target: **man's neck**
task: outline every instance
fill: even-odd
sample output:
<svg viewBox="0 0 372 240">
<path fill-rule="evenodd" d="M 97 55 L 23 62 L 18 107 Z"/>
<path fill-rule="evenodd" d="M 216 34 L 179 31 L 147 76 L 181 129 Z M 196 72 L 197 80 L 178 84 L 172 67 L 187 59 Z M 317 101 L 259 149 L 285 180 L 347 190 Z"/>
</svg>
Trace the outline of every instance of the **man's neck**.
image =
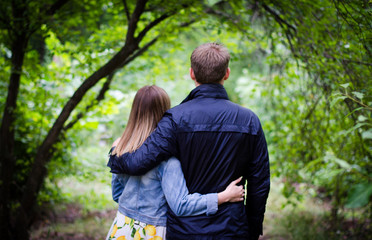
<svg viewBox="0 0 372 240">
<path fill-rule="evenodd" d="M 202 83 L 200 83 L 195 80 L 194 79 L 195 85 L 195 87 L 199 87 L 198 86 L 202 85 Z M 224 81 L 226 80 L 221 80 L 221 81 L 217 83 L 219 84 L 224 85 Z"/>
</svg>

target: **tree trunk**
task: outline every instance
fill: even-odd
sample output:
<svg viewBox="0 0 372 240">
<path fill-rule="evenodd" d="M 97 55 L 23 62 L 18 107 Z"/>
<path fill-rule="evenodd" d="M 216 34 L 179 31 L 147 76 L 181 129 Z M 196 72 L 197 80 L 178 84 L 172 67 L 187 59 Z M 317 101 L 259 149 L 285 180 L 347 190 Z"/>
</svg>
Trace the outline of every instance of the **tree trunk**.
<svg viewBox="0 0 372 240">
<path fill-rule="evenodd" d="M 55 144 L 65 124 L 71 113 L 81 100 L 88 90 L 92 88 L 99 80 L 107 76 L 122 65 L 138 48 L 142 38 L 136 38 L 134 35 L 140 17 L 144 10 L 147 0 L 138 0 L 130 20 L 128 27 L 125 44 L 119 52 L 103 66 L 84 81 L 65 105 L 37 152 L 35 158 L 32 168 L 27 180 L 21 203 L 17 211 L 16 222 L 15 220 L 16 226 L 25 226 L 27 229 L 31 222 L 32 213 L 32 209 L 37 199 L 37 194 L 38 194 L 46 174 L 46 170 L 45 166 L 52 156 L 53 155 L 52 150 L 53 144 Z M 144 34 L 152 28 L 146 28 L 139 34 Z M 25 236 L 19 231 L 21 239 Z"/>
<path fill-rule="evenodd" d="M 22 33 L 17 35 L 11 48 L 12 52 L 11 65 L 12 70 L 9 82 L 7 98 L 1 125 L 0 145 L 1 167 L 1 188 L 0 193 L 1 197 L 0 210 L 0 225 L 1 239 L 12 239 L 11 235 L 11 229 L 12 227 L 9 220 L 11 215 L 10 202 L 10 185 L 13 175 L 15 162 L 14 151 L 14 126 L 15 114 L 20 83 L 20 79 L 22 72 L 22 68 L 27 42 L 26 35 Z"/>
<path fill-rule="evenodd" d="M 138 44 L 133 44 L 129 45 L 125 45 L 113 58 L 84 81 L 80 87 L 75 92 L 66 104 L 37 152 L 32 168 L 27 180 L 21 203 L 18 209 L 15 224 L 18 227 L 16 232 L 17 236 L 16 239 L 28 239 L 28 231 L 33 215 L 33 208 L 44 179 L 47 173 L 46 168 L 46 163 L 50 160 L 53 155 L 52 150 L 52 146 L 56 143 L 64 125 L 71 113 L 81 100 L 88 90 L 92 88 L 99 80 L 105 77 L 115 70 L 124 61 L 138 48 Z M 18 228 L 22 225 L 22 229 Z"/>
<path fill-rule="evenodd" d="M 12 48 L 12 63 L 18 63 L 14 65 L 9 88 L 6 110 L 4 112 L 3 123 L 1 127 L 1 151 L 1 156 L 6 156 L 6 159 L 2 159 L 2 179 L 4 183 L 1 189 L 1 229 L 2 239 L 29 239 L 29 230 L 34 214 L 34 207 L 42 184 L 47 174 L 46 165 L 53 155 L 53 145 L 57 142 L 65 124 L 72 112 L 81 101 L 85 94 L 101 79 L 112 73 L 117 69 L 123 66 L 128 59 L 135 58 L 141 50 L 145 50 L 156 41 L 156 38 L 143 48 L 138 50 L 139 44 L 148 31 L 170 15 L 164 14 L 150 23 L 139 33 L 137 37 L 134 36 L 140 16 L 144 11 L 147 0 L 137 0 L 136 7 L 133 12 L 129 21 L 125 44 L 119 52 L 110 60 L 84 81 L 65 105 L 49 131 L 43 142 L 38 149 L 33 162 L 32 167 L 27 179 L 21 199 L 14 214 L 10 212 L 10 206 L 8 205 L 11 201 L 9 194 L 15 159 L 14 156 L 14 131 L 12 124 L 14 121 L 14 111 L 20 82 L 20 78 L 25 50 L 28 40 L 24 36 L 18 39 L 22 42 L 15 41 Z M 56 2 L 66 3 L 69 0 L 60 0 Z"/>
</svg>

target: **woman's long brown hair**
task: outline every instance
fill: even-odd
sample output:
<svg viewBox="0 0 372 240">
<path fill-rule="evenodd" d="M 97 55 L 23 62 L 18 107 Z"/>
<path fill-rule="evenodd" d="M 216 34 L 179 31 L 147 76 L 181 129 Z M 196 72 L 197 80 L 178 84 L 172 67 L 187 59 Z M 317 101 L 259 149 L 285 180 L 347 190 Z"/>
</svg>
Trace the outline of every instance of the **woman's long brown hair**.
<svg viewBox="0 0 372 240">
<path fill-rule="evenodd" d="M 156 127 L 166 110 L 170 109 L 170 100 L 168 94 L 161 88 L 153 85 L 151 86 L 145 86 L 138 90 L 135 96 L 127 125 L 119 141 L 112 154 L 116 154 L 119 156 L 127 152 L 132 152 L 139 148 Z"/>
</svg>

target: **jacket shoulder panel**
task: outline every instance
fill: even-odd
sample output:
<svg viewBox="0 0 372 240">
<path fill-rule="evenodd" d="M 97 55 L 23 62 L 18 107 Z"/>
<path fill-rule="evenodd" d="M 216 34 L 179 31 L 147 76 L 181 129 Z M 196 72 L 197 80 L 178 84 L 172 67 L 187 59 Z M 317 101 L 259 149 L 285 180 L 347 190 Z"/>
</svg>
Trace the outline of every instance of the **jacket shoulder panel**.
<svg viewBox="0 0 372 240">
<path fill-rule="evenodd" d="M 169 114 L 174 122 L 177 126 L 178 132 L 196 132 L 200 131 L 219 132 L 238 132 L 256 135 L 261 126 L 260 122 L 256 114 L 249 109 L 241 106 L 228 100 L 222 99 L 195 99 L 179 105 L 167 111 L 167 114 Z"/>
</svg>

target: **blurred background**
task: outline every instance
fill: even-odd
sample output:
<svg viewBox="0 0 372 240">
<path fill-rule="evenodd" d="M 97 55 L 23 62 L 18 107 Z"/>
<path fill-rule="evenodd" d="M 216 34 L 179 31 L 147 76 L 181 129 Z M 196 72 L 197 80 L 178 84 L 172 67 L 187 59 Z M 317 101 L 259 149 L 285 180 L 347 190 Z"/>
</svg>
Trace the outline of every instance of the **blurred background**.
<svg viewBox="0 0 372 240">
<path fill-rule="evenodd" d="M 231 76 L 225 84 L 230 100 L 254 111 L 261 120 L 269 147 L 272 182 L 265 218 L 263 239 L 371 239 L 372 196 L 371 154 L 372 150 L 372 79 L 372 19 L 371 2 L 367 0 L 313 1 L 238 0 L 234 1 L 150 0 L 47 0 L 43 1 L 17 0 L 3 0 L 0 4 L 0 90 L 1 130 L 1 235 L 6 239 L 104 239 L 116 213 L 117 204 L 112 200 L 110 184 L 111 175 L 106 165 L 111 144 L 124 130 L 134 95 L 141 86 L 154 84 L 164 88 L 170 96 L 173 106 L 178 105 L 195 86 L 189 76 L 189 58 L 194 48 L 205 42 L 218 42 L 224 44 L 231 53 Z"/>
</svg>

